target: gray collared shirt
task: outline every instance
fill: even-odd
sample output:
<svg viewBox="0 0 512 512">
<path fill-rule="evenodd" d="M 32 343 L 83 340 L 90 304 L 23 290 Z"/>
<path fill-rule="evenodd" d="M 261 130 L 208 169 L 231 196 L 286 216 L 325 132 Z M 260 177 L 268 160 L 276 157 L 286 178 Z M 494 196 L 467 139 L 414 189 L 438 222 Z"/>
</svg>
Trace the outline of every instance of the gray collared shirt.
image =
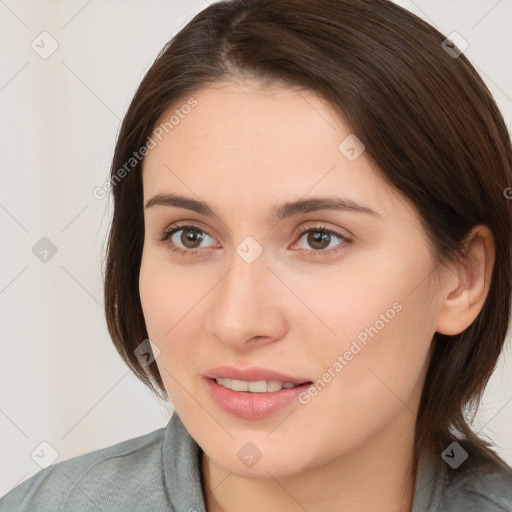
<svg viewBox="0 0 512 512">
<path fill-rule="evenodd" d="M 89 512 L 93 511 L 116 512 L 170 512 L 206 512 L 201 481 L 201 449 L 189 434 L 175 411 L 166 427 L 127 441 L 54 464 L 36 474 L 16 487 L 0 500 L 0 512 Z M 492 470 L 469 466 L 470 456 L 465 463 L 467 470 L 461 471 L 449 486 L 444 475 L 435 474 L 431 459 L 425 457 L 419 463 L 412 512 L 512 512 L 512 468 L 495 463 Z"/>
</svg>

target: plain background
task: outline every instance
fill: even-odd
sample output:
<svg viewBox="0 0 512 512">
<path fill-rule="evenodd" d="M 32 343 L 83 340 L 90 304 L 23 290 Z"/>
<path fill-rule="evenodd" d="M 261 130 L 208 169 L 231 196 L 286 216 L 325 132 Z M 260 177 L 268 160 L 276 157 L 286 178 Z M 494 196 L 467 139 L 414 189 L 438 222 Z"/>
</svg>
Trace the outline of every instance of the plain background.
<svg viewBox="0 0 512 512">
<path fill-rule="evenodd" d="M 1 342 L 0 369 L 0 496 L 42 469 L 38 462 L 57 456 L 57 462 L 165 427 L 172 411 L 172 405 L 160 403 L 129 371 L 114 349 L 106 329 L 103 310 L 102 259 L 106 234 L 111 212 L 108 200 L 97 200 L 91 191 L 105 182 L 121 120 L 140 81 L 163 45 L 197 13 L 212 3 L 205 0 L 79 0 L 28 1 L 0 0 L 0 126 L 1 154 L 0 221 L 1 236 L 0 297 Z M 470 45 L 465 52 L 481 74 L 501 108 L 510 129 L 512 125 L 512 70 L 509 62 L 512 45 L 512 0 L 415 0 L 398 2 L 448 35 L 456 30 Z M 512 465 L 512 364 L 509 343 L 486 392 L 474 427 L 498 444 L 498 453 Z M 57 252 L 42 262 L 32 251 L 44 236 L 50 240 Z"/>
</svg>

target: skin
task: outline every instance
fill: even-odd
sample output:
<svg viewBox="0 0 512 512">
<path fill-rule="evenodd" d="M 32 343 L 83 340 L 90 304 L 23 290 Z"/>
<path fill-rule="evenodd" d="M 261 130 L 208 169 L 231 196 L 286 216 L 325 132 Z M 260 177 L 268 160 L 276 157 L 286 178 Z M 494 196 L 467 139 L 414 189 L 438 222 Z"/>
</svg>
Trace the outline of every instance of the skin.
<svg viewBox="0 0 512 512">
<path fill-rule="evenodd" d="M 215 83 L 193 95 L 199 104 L 146 155 L 143 166 L 144 203 L 157 194 L 173 193 L 204 201 L 218 214 L 219 220 L 181 208 L 158 205 L 145 209 L 145 240 L 140 272 L 140 295 L 149 336 L 161 352 L 156 361 L 170 399 L 188 431 L 203 449 L 202 476 L 208 511 L 240 511 L 411 511 L 414 481 L 406 466 L 411 462 L 414 424 L 428 362 L 428 352 L 435 331 L 454 335 L 470 325 L 484 304 L 495 256 L 492 235 L 486 227 L 478 226 L 471 235 L 470 251 L 477 264 L 436 270 L 414 207 L 387 185 L 364 152 L 352 162 L 337 147 L 352 131 L 321 98 L 308 91 L 298 91 L 286 86 L 264 87 L 249 81 Z M 403 307 L 322 390 L 305 405 L 295 402 L 262 420 L 241 419 L 220 409 L 209 397 L 202 374 L 212 367 L 227 364 L 242 367 L 261 366 L 316 382 L 349 347 L 352 341 L 397 302 Z M 268 217 L 272 208 L 286 201 L 332 195 L 358 201 L 378 214 L 329 210 L 316 211 L 277 221 Z M 186 232 L 175 233 L 173 241 L 188 254 L 175 254 L 158 236 L 178 223 L 190 223 L 205 232 L 205 238 L 187 246 Z M 250 235 L 264 251 L 250 264 L 237 254 L 236 247 Z M 348 244 L 333 235 L 321 248 L 310 243 L 318 225 L 352 239 Z M 236 454 L 249 441 L 263 454 L 256 464 L 247 468 Z M 179 105 L 174 105 L 160 119 L 165 122 Z M 310 236 L 297 233 L 301 226 L 311 228 Z"/>
</svg>

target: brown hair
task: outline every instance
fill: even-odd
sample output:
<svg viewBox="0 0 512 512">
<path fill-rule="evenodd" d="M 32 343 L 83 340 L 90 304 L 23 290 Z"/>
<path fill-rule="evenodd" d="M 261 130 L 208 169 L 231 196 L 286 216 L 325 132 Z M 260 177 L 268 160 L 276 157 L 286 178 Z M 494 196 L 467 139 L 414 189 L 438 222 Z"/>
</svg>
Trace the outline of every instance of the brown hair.
<svg viewBox="0 0 512 512">
<path fill-rule="evenodd" d="M 442 45 L 445 36 L 413 14 L 386 0 L 230 0 L 217 2 L 200 12 L 165 46 L 141 82 L 122 123 L 111 168 L 114 209 L 107 250 L 105 276 L 105 305 L 108 330 L 120 355 L 139 378 L 162 398 L 167 395 L 156 364 L 142 365 L 133 350 L 148 337 L 140 301 L 138 283 L 144 235 L 142 165 L 139 161 L 121 181 L 116 174 L 146 142 L 161 114 L 182 99 L 219 80 L 235 79 L 243 74 L 265 83 L 281 83 L 310 90 L 327 100 L 366 146 L 366 156 L 375 163 L 381 175 L 415 206 L 424 226 L 434 263 L 442 265 L 464 258 L 464 239 L 476 224 L 487 224 L 495 237 L 496 258 L 488 297 L 476 320 L 456 337 L 435 333 L 431 347 L 429 366 L 416 421 L 413 472 L 421 454 L 432 450 L 440 467 L 446 467 L 440 453 L 457 438 L 470 454 L 502 461 L 469 426 L 464 415 L 471 410 L 475 412 L 504 345 L 509 322 L 511 291 L 511 205 L 503 191 L 512 181 L 512 150 L 505 123 L 488 89 L 466 57 L 450 55 Z"/>
</svg>

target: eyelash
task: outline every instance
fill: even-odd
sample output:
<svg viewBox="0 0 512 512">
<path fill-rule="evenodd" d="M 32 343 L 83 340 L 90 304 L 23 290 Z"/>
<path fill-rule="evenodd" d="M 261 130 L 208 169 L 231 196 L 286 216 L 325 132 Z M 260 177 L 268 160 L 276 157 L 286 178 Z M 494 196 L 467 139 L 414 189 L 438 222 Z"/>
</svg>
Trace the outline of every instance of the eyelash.
<svg viewBox="0 0 512 512">
<path fill-rule="evenodd" d="M 175 245 L 170 239 L 175 233 L 185 229 L 195 230 L 205 234 L 211 238 L 213 238 L 208 232 L 196 226 L 188 224 L 184 224 L 180 225 L 177 225 L 165 231 L 158 236 L 157 240 L 167 245 L 171 251 L 182 255 L 191 256 L 195 256 L 201 253 L 202 249 L 183 249 Z M 340 245 L 346 245 L 350 244 L 352 240 L 337 232 L 329 229 L 324 225 L 300 227 L 297 237 L 299 241 L 303 234 L 310 232 L 321 232 L 326 234 L 333 235 L 342 241 Z M 313 250 L 307 250 L 308 254 L 312 254 L 316 256 L 328 256 L 343 249 L 345 247 L 339 247 L 334 249 L 317 251 Z"/>
</svg>

